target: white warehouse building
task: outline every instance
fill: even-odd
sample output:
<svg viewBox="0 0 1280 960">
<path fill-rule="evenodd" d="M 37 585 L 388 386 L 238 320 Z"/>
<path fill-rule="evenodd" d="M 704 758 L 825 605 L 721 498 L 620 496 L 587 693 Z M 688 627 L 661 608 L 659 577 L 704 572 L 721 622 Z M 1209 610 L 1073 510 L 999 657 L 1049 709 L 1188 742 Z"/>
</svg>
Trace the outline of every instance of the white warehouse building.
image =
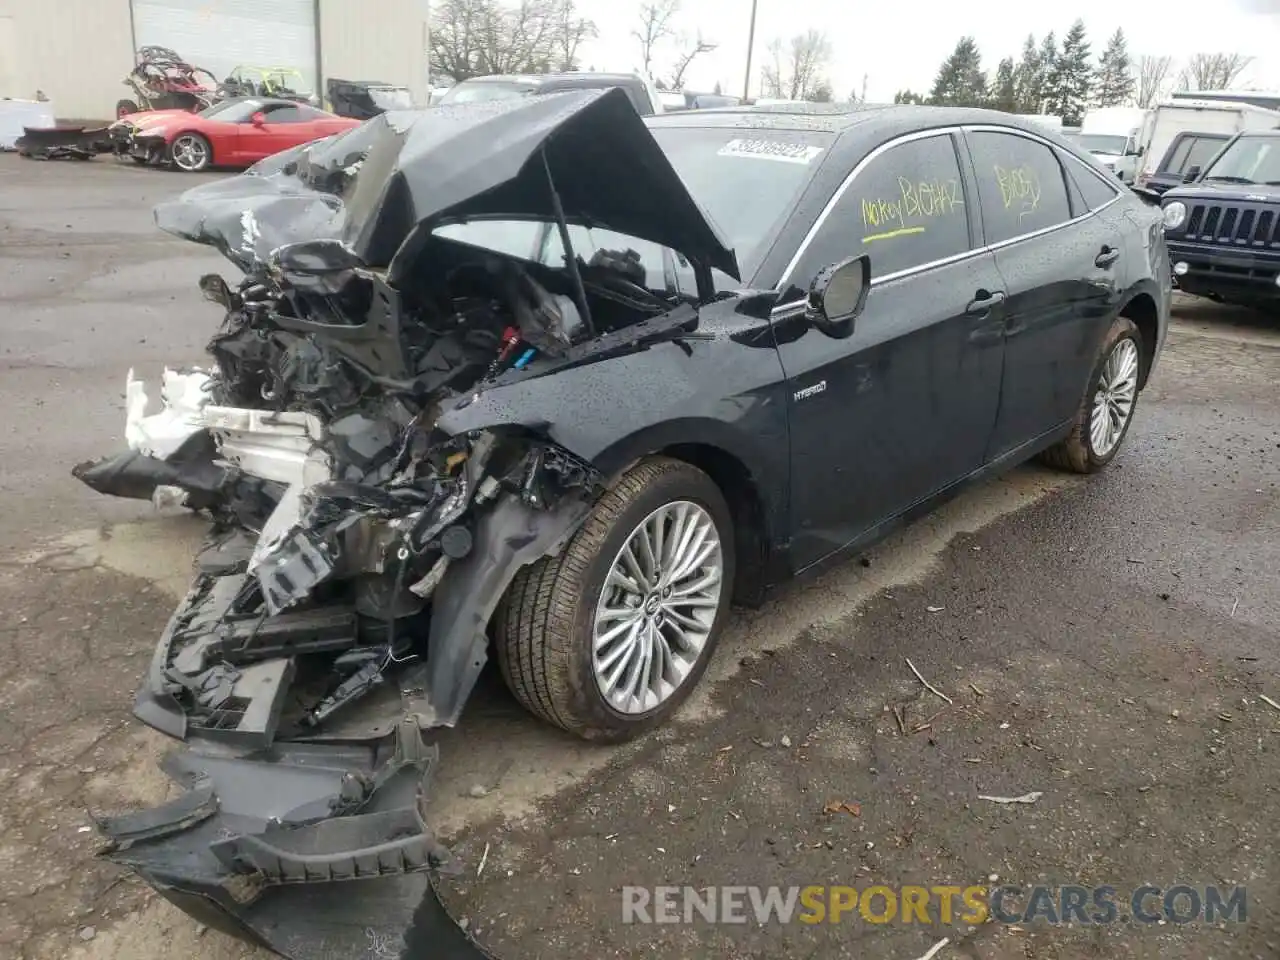
<svg viewBox="0 0 1280 960">
<path fill-rule="evenodd" d="M 41 91 L 60 118 L 103 119 L 114 117 L 115 103 L 129 94 L 122 81 L 134 65 L 136 48 L 148 45 L 169 47 L 195 66 L 205 68 L 221 81 L 238 66 L 279 67 L 299 71 L 308 91 L 323 95 L 328 78 L 380 81 L 410 87 L 416 103 L 428 103 L 428 0 L 0 0 L 0 98 L 32 99 Z"/>
</svg>

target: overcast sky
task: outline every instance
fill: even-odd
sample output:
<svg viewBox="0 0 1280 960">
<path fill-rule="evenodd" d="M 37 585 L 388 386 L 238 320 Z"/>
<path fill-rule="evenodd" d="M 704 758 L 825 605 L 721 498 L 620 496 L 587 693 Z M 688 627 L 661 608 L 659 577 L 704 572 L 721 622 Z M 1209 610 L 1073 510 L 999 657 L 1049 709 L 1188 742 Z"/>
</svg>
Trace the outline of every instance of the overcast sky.
<svg viewBox="0 0 1280 960">
<path fill-rule="evenodd" d="M 1241 84 L 1280 90 L 1280 0 L 1216 0 L 1206 7 L 1183 0 L 1187 16 L 1175 16 L 1172 5 L 1104 0 L 1077 0 L 1070 4 L 1023 5 L 1001 0 L 956 3 L 951 0 L 758 0 L 752 95 L 759 95 L 759 66 L 773 37 L 787 38 L 812 27 L 824 30 L 834 46 L 829 75 L 838 97 L 861 89 L 865 73 L 868 100 L 886 100 L 903 87 L 927 93 L 940 63 L 963 34 L 975 35 L 983 54 L 985 69 L 992 70 L 1003 56 L 1017 56 L 1029 31 L 1039 37 L 1052 29 L 1060 39 L 1075 17 L 1083 18 L 1096 55 L 1116 28 L 1123 28 L 1132 54 L 1170 55 L 1181 59 L 1197 52 L 1240 52 L 1257 58 L 1241 79 Z M 691 38 L 699 32 L 719 47 L 697 60 L 687 73 L 686 87 L 708 91 L 719 81 L 725 93 L 742 93 L 751 0 L 684 0 L 675 27 Z M 600 36 L 583 50 L 582 64 L 600 69 L 633 69 L 639 66 L 639 43 L 631 34 L 638 22 L 639 0 L 578 0 L 582 11 L 598 25 Z M 669 42 L 655 59 L 654 73 L 667 72 L 677 47 Z"/>
</svg>

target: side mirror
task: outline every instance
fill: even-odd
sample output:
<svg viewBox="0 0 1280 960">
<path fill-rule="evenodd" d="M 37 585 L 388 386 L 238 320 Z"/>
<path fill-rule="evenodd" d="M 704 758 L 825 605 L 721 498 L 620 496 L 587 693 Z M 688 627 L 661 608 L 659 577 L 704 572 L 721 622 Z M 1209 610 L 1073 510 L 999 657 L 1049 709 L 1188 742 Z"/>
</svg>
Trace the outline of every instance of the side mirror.
<svg viewBox="0 0 1280 960">
<path fill-rule="evenodd" d="M 1140 158 L 1144 156 L 1145 152 L 1145 146 L 1139 145 L 1136 152 L 1136 156 Z"/>
<path fill-rule="evenodd" d="M 812 326 L 828 336 L 837 339 L 848 338 L 853 332 L 856 319 L 862 311 L 871 286 L 870 261 L 866 254 L 836 263 L 820 271 L 813 281 L 809 291 L 807 317 Z"/>
<path fill-rule="evenodd" d="M 1185 174 L 1183 178 L 1183 183 L 1189 183 L 1195 181 L 1199 176 L 1201 172 L 1201 166 L 1192 166 Z"/>
<path fill-rule="evenodd" d="M 260 111 L 254 113 L 250 119 L 253 126 L 260 127 L 266 124 L 266 114 Z"/>
</svg>

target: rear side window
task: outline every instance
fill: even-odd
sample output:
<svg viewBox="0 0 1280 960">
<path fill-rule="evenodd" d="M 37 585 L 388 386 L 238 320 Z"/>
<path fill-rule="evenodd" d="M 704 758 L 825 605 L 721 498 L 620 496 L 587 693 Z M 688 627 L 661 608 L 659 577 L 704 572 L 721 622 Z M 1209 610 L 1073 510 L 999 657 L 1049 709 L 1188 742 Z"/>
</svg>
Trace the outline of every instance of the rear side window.
<svg viewBox="0 0 1280 960">
<path fill-rule="evenodd" d="M 816 237 L 810 252 L 815 270 L 864 253 L 869 254 L 873 276 L 877 279 L 964 253 L 971 248 L 967 213 L 958 160 L 951 135 L 942 134 L 895 145 L 870 161 L 839 200 Z"/>
<path fill-rule="evenodd" d="M 1077 160 L 1066 158 L 1064 165 L 1069 177 L 1073 181 L 1089 210 L 1095 210 L 1114 199 L 1120 191 L 1089 170 Z"/>
<path fill-rule="evenodd" d="M 1016 134 L 978 131 L 966 133 L 977 177 L 986 242 L 992 245 L 1072 220 L 1071 207 L 1061 166 L 1053 149 L 1039 142 Z"/>
</svg>

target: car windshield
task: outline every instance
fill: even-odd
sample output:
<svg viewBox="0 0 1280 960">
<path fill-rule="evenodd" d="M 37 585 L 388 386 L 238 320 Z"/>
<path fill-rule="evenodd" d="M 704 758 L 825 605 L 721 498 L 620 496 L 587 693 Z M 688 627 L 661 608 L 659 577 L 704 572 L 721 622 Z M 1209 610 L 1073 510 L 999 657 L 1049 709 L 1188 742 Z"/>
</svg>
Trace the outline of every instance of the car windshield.
<svg viewBox="0 0 1280 960">
<path fill-rule="evenodd" d="M 776 228 L 782 223 L 833 138 L 830 134 L 794 131 L 722 128 L 658 127 L 651 130 L 687 188 L 736 253 L 743 281 L 750 283 L 769 248 Z M 553 266 L 561 266 L 564 254 L 557 230 L 551 224 L 490 219 L 442 226 L 435 231 L 438 235 Z M 649 289 L 691 295 L 697 292 L 692 267 L 677 253 L 650 242 L 623 236 L 606 229 L 572 226 L 569 234 L 576 254 L 587 260 L 600 250 L 632 250 L 639 254 Z M 726 291 L 742 285 L 726 275 L 715 272 L 716 288 Z"/>
<path fill-rule="evenodd" d="M 1268 137 L 1241 137 L 1222 152 L 1205 172 L 1203 179 L 1209 181 L 1219 181 L 1249 184 L 1280 184 L 1280 138 Z"/>
<path fill-rule="evenodd" d="M 443 104 L 513 99 L 529 95 L 535 91 L 533 85 L 516 81 L 500 81 L 485 80 L 481 81 L 464 81 L 455 85 L 442 95 L 437 102 Z"/>
<path fill-rule="evenodd" d="M 204 118 L 215 118 L 221 121 L 230 122 L 240 122 L 248 119 L 255 113 L 262 110 L 264 105 L 262 101 L 254 99 L 233 99 L 217 103 L 200 111 L 198 115 Z"/>
<path fill-rule="evenodd" d="M 1128 138 L 1120 135 L 1078 134 L 1073 139 L 1085 150 L 1092 154 L 1120 155 L 1124 153 Z"/>
</svg>

